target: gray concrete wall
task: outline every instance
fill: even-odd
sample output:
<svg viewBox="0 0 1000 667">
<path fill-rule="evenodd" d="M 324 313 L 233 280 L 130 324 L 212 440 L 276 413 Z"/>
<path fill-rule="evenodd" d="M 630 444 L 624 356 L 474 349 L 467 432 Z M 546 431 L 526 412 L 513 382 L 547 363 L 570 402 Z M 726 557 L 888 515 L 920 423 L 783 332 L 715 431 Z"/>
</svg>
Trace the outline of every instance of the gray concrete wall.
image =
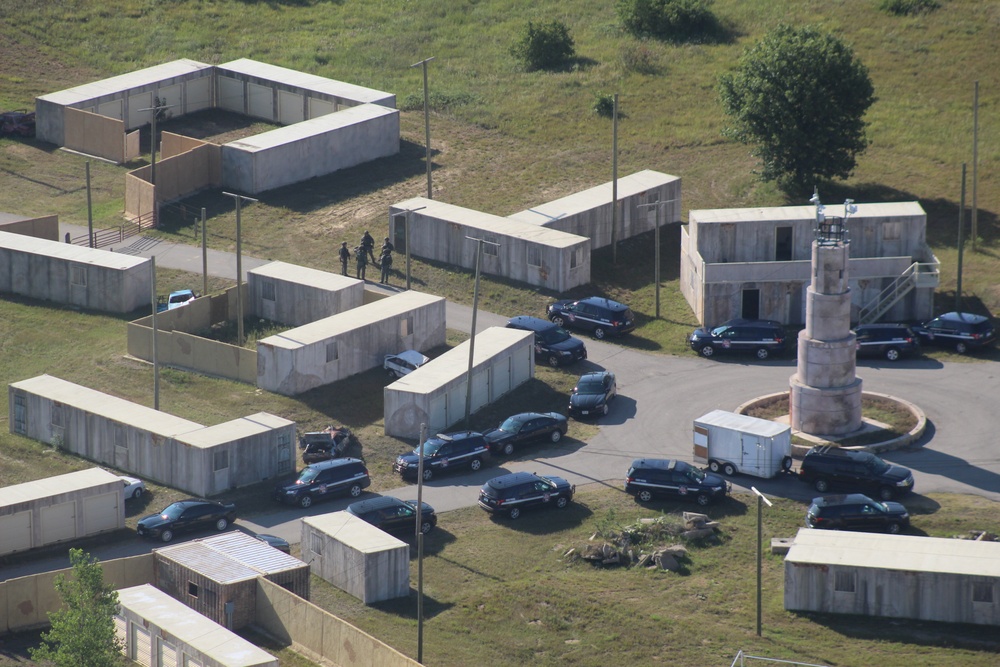
<svg viewBox="0 0 1000 667">
<path fill-rule="evenodd" d="M 364 281 L 341 275 L 280 262 L 273 262 L 247 272 L 247 289 L 251 312 L 260 317 L 293 327 L 297 327 L 364 305 Z M 337 247 L 331 245 L 331 255 L 335 254 Z"/>
<path fill-rule="evenodd" d="M 439 297 L 408 291 L 260 340 L 257 351 L 257 386 L 270 391 L 293 396 L 382 365 L 385 355 L 408 349 L 427 350 L 445 343 L 446 335 L 445 299 Z"/>
<path fill-rule="evenodd" d="M 53 215 L 31 218 L 9 215 L 0 213 L 0 231 L 49 240 L 57 242 L 61 241 L 59 234 L 58 215 Z"/>
</svg>

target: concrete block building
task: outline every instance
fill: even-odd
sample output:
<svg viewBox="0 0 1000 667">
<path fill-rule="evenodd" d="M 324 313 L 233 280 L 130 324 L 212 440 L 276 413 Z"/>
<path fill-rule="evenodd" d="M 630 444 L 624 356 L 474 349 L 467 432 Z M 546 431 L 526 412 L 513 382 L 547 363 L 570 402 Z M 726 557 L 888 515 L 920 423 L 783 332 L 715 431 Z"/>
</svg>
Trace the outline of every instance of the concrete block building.
<svg viewBox="0 0 1000 667">
<path fill-rule="evenodd" d="M 249 300 L 249 312 L 266 319 L 294 327 L 300 326 L 364 305 L 364 281 L 302 266 L 276 261 L 247 271 L 247 289 Z"/>
<path fill-rule="evenodd" d="M 816 216 L 813 205 L 765 208 L 690 210 L 688 227 L 681 232 L 680 288 L 700 324 L 714 326 L 732 318 L 771 319 L 796 326 L 805 322 L 805 292 L 810 282 L 812 240 L 815 236 Z M 859 204 L 846 223 L 851 252 L 849 262 L 852 322 L 927 320 L 933 313 L 933 294 L 939 283 L 939 263 L 926 242 L 926 214 L 918 202 Z"/>
</svg>

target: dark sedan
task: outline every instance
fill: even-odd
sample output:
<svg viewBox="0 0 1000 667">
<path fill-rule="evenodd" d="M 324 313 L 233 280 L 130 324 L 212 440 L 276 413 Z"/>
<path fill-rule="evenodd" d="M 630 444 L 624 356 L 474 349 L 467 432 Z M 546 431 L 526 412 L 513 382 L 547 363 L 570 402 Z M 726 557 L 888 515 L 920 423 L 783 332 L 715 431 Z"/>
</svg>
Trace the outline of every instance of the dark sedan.
<svg viewBox="0 0 1000 667">
<path fill-rule="evenodd" d="M 177 533 L 211 529 L 223 532 L 235 519 L 235 505 L 231 503 L 224 504 L 219 502 L 197 499 L 187 499 L 170 504 L 159 513 L 147 516 L 138 522 L 137 533 L 143 537 L 156 538 L 169 543 Z"/>
<path fill-rule="evenodd" d="M 402 500 L 387 496 L 382 496 L 353 503 L 347 507 L 346 511 L 387 532 L 406 533 L 413 533 L 416 528 L 416 510 L 418 505 L 416 500 Z M 437 523 L 437 516 L 433 507 L 426 503 L 421 503 L 421 533 L 425 534 L 431 531 Z"/>
<path fill-rule="evenodd" d="M 543 438 L 547 439 L 554 443 L 558 442 L 567 431 L 568 427 L 567 418 L 559 413 L 538 413 L 531 412 L 514 415 L 508 418 L 497 428 L 484 434 L 491 451 L 510 456 L 514 451 L 515 447 L 527 442 Z"/>
<path fill-rule="evenodd" d="M 607 415 L 609 410 L 609 403 L 617 396 L 617 388 L 615 375 L 608 371 L 600 371 L 583 374 L 572 391 L 568 407 L 570 415 L 578 418 L 590 416 Z"/>
</svg>

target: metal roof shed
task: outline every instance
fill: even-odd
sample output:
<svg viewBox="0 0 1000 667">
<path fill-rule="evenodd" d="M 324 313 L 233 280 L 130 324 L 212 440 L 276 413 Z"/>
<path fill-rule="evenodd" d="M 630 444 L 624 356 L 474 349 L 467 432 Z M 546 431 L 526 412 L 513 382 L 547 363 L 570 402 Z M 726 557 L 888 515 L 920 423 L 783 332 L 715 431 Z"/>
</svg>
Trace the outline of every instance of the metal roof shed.
<svg viewBox="0 0 1000 667">
<path fill-rule="evenodd" d="M 303 560 L 310 563 L 313 573 L 348 593 L 360 599 L 366 604 L 409 595 L 409 545 L 359 518 L 342 511 L 322 515 L 302 518 L 301 553 Z"/>
<path fill-rule="evenodd" d="M 426 350 L 445 343 L 446 335 L 445 298 L 414 291 L 405 291 L 258 341 L 258 387 L 286 395 L 295 395 L 383 365 L 384 356 L 407 349 Z"/>
<path fill-rule="evenodd" d="M 1000 625 L 1000 543 L 940 538 L 803 529 L 799 531 L 785 559 L 784 607 L 788 610 L 855 614 L 949 622 Z"/>
<path fill-rule="evenodd" d="M 477 244 L 465 237 L 481 238 L 497 245 L 484 245 L 480 268 L 484 272 L 560 292 L 591 281 L 590 242 L 588 238 L 529 223 L 480 212 L 420 197 L 393 204 L 390 208 L 389 233 L 398 252 L 405 252 L 407 216 L 413 227 L 409 239 L 413 255 L 470 269 L 476 266 Z"/>
<path fill-rule="evenodd" d="M 116 630 L 124 645 L 126 657 L 143 665 L 176 665 L 210 667 L 279 667 L 278 659 L 149 584 L 118 590 L 119 612 L 115 617 Z"/>
<path fill-rule="evenodd" d="M 283 587 L 304 599 L 309 599 L 310 575 L 309 565 L 262 542 L 240 531 L 231 531 L 226 533 L 154 550 L 154 582 L 157 587 L 212 620 L 230 629 L 237 630 L 253 622 L 255 617 L 257 578 L 262 577 Z"/>
<path fill-rule="evenodd" d="M 148 259 L 0 231 L 0 291 L 100 311 L 127 313 L 143 306 L 149 306 L 151 287 L 151 264 Z"/>
<path fill-rule="evenodd" d="M 470 342 L 466 341 L 384 388 L 384 427 L 386 435 L 407 438 L 419 438 L 420 424 L 427 423 L 431 433 L 437 433 L 464 419 L 467 394 L 467 380 Z M 490 327 L 476 335 L 472 374 L 473 386 L 471 412 L 475 412 L 534 377 L 534 335 L 530 332 L 500 327 Z"/>
<path fill-rule="evenodd" d="M 97 467 L 0 488 L 0 556 L 15 552 L 125 528 L 123 485 L 119 477 L 105 470 Z"/>
<path fill-rule="evenodd" d="M 337 274 L 283 262 L 275 261 L 247 272 L 250 311 L 269 320 L 296 327 L 364 305 L 364 281 Z"/>
</svg>

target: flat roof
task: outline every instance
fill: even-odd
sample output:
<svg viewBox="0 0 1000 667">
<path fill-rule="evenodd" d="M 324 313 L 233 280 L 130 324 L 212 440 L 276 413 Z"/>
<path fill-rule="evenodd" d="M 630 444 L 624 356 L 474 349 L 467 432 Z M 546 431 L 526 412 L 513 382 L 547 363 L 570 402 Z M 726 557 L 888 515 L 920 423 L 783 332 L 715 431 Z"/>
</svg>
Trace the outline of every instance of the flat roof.
<svg viewBox="0 0 1000 667">
<path fill-rule="evenodd" d="M 294 426 L 295 422 L 267 413 L 262 412 L 239 418 L 213 426 L 209 426 L 175 437 L 178 442 L 200 448 L 208 448 L 221 444 L 266 433 L 287 426 Z"/>
<path fill-rule="evenodd" d="M 403 548 L 408 549 L 407 543 L 366 522 L 362 519 L 344 511 L 337 511 L 330 513 L 308 517 L 302 517 L 301 521 L 328 536 L 333 537 L 357 551 L 364 553 L 375 553 Z"/>
<path fill-rule="evenodd" d="M 117 483 L 119 489 L 123 488 L 118 476 L 101 468 L 96 467 L 88 469 L 54 476 L 0 488 L 0 508 L 10 505 L 22 503 L 113 483 Z"/>
<path fill-rule="evenodd" d="M 205 76 L 212 75 L 215 68 L 211 65 L 188 59 L 179 59 L 170 62 L 89 83 L 38 97 L 38 99 L 60 105 L 72 105 L 88 101 L 95 98 L 118 93 L 167 80 L 187 74 L 203 72 Z"/>
<path fill-rule="evenodd" d="M 753 208 L 707 209 L 691 210 L 689 214 L 689 222 L 701 224 L 764 221 L 803 221 L 816 222 L 816 209 L 813 205 Z M 910 217 L 927 215 L 918 202 L 857 203 L 857 212 L 850 215 L 851 219 L 870 217 Z M 843 216 L 844 211 L 842 203 L 830 203 L 825 205 L 825 212 L 828 217 Z"/>
<path fill-rule="evenodd" d="M 223 145 L 253 153 L 273 148 L 318 135 L 331 130 L 349 126 L 386 116 L 395 115 L 399 113 L 396 109 L 375 104 L 368 103 L 339 110 L 335 112 L 274 129 L 252 136 L 229 142 Z"/>
<path fill-rule="evenodd" d="M 700 423 L 733 429 L 766 437 L 771 437 L 790 431 L 790 425 L 723 410 L 714 410 L 694 420 L 696 424 Z"/>
<path fill-rule="evenodd" d="M 351 331 L 363 328 L 373 323 L 406 313 L 432 304 L 446 301 L 443 297 L 423 293 L 413 290 L 409 290 L 348 310 L 260 340 L 258 344 L 287 349 L 296 349 L 323 341 Z"/>
<path fill-rule="evenodd" d="M 895 535 L 800 528 L 786 557 L 786 562 L 810 565 L 826 565 L 849 566 L 890 570 L 1000 577 L 1000 542 L 990 542 L 905 535 Z"/>
<path fill-rule="evenodd" d="M 491 233 L 501 237 L 509 237 L 557 248 L 565 248 L 590 242 L 589 238 L 513 219 L 494 215 L 420 197 L 393 204 L 391 208 L 398 211 L 422 209 L 411 214 L 457 224 Z"/>
<path fill-rule="evenodd" d="M 120 270 L 130 269 L 143 264 L 149 264 L 150 260 L 121 253 L 116 253 L 99 249 L 59 242 L 7 232 L 0 231 L 0 248 L 12 250 L 111 269 Z"/>
<path fill-rule="evenodd" d="M 468 372 L 468 365 L 470 341 L 466 340 L 452 349 L 392 383 L 387 389 L 402 391 L 417 394 L 426 394 L 435 391 L 446 383 L 463 376 Z M 476 334 L 473 366 L 479 366 L 488 362 L 499 352 L 515 346 L 519 343 L 527 342 L 529 346 L 533 343 L 534 334 L 529 331 L 499 327 L 490 327 Z"/>
<path fill-rule="evenodd" d="M 613 192 L 613 180 L 609 182 L 513 214 L 507 218 L 537 224 L 545 224 L 564 217 L 573 216 L 606 205 L 610 206 Z M 680 177 L 674 176 L 651 170 L 644 170 L 618 180 L 618 199 L 634 196 L 653 188 L 680 181 Z M 681 201 L 677 201 L 678 211 Z"/>
<path fill-rule="evenodd" d="M 354 278 L 299 265 L 278 261 L 274 261 L 251 270 L 247 274 L 274 279 L 278 281 L 302 285 L 332 291 L 338 291 L 357 286 L 363 287 L 364 281 Z"/>
<path fill-rule="evenodd" d="M 344 82 L 245 58 L 242 58 L 216 66 L 220 74 L 231 72 L 276 82 L 283 85 L 326 94 L 361 103 L 380 103 L 388 100 L 393 102 L 395 96 L 391 93 Z"/>
<path fill-rule="evenodd" d="M 226 584 L 253 579 L 261 575 L 268 575 L 308 567 L 306 563 L 274 548 L 247 534 L 237 530 L 222 534 L 165 547 L 154 549 L 157 554 L 199 573 L 216 582 Z"/>
<path fill-rule="evenodd" d="M 184 643 L 228 667 L 251 667 L 280 664 L 278 659 L 151 585 L 151 583 L 117 590 L 119 605 L 156 625 L 167 635 L 172 635 Z"/>
</svg>

